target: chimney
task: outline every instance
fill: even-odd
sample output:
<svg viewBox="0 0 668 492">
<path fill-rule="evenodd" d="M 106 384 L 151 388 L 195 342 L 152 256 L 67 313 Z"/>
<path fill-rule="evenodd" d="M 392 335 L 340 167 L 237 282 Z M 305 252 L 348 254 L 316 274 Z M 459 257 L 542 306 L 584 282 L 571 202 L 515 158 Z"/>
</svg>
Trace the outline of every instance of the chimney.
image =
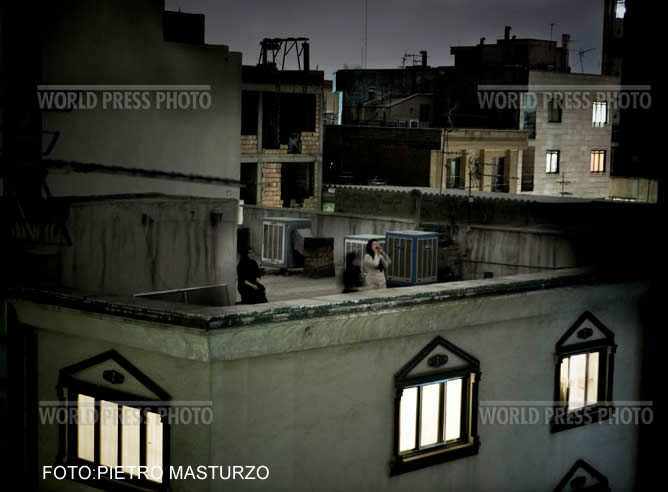
<svg viewBox="0 0 668 492">
<path fill-rule="evenodd" d="M 308 42 L 303 42 L 302 46 L 303 52 L 303 62 L 304 68 L 303 66 L 304 71 L 309 71 L 310 69 L 310 46 Z"/>
<path fill-rule="evenodd" d="M 510 38 L 510 36 L 511 26 L 505 26 L 504 36 L 504 40 L 508 41 Z"/>
<path fill-rule="evenodd" d="M 565 72 L 570 72 L 569 65 L 569 54 L 570 34 L 562 34 L 561 62 L 560 71 Z"/>
<path fill-rule="evenodd" d="M 420 50 L 421 57 L 422 67 L 427 67 L 427 52 L 426 50 L 422 50 L 421 52 Z"/>
</svg>

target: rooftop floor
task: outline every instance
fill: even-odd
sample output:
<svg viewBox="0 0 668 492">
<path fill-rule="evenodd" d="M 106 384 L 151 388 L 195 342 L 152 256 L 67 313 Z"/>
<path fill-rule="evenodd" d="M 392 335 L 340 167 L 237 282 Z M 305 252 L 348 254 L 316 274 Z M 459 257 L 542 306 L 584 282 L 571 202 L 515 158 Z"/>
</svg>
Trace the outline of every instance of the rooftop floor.
<svg viewBox="0 0 668 492">
<path fill-rule="evenodd" d="M 343 288 L 339 282 L 337 277 L 311 278 L 301 275 L 292 275 L 286 276 L 269 274 L 264 276 L 260 279 L 261 283 L 266 287 L 266 291 L 267 298 L 270 302 L 310 298 L 332 295 L 341 293 Z M 240 299 L 237 293 L 237 299 Z"/>
</svg>

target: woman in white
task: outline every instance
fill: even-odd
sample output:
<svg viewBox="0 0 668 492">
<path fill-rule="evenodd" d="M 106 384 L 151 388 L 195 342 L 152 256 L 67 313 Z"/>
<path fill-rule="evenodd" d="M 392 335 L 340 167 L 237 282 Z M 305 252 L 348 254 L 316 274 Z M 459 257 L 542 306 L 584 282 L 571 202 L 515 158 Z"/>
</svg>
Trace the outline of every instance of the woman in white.
<svg viewBox="0 0 668 492">
<path fill-rule="evenodd" d="M 381 289 L 386 287 L 386 283 L 385 272 L 391 261 L 389 257 L 384 251 L 382 246 L 375 240 L 371 240 L 367 243 L 366 250 L 364 257 L 364 266 L 366 273 L 366 284 L 368 289 Z"/>
</svg>

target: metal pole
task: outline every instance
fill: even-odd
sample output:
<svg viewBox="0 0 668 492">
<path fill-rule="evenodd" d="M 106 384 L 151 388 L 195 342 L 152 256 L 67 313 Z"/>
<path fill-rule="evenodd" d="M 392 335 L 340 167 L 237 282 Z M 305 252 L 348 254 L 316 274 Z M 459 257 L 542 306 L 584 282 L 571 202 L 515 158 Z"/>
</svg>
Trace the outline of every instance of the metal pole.
<svg viewBox="0 0 668 492">
<path fill-rule="evenodd" d="M 364 66 L 365 70 L 367 68 L 368 52 L 367 46 L 368 44 L 368 0 L 365 0 L 365 28 L 364 51 Z"/>
</svg>

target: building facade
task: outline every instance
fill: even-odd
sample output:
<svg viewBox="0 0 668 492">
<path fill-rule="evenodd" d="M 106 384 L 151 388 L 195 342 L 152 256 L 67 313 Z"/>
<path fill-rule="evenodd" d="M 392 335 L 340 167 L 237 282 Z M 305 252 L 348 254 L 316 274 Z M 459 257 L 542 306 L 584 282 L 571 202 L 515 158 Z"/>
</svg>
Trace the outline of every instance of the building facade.
<svg viewBox="0 0 668 492">
<path fill-rule="evenodd" d="M 549 196 L 569 196 L 583 198 L 609 198 L 610 174 L 612 154 L 612 131 L 615 97 L 619 90 L 619 78 L 596 75 L 530 71 L 527 92 L 522 99 L 523 128 L 529 132 L 529 148 L 522 163 L 522 179 L 520 191 Z"/>
<path fill-rule="evenodd" d="M 162 0 L 124 1 L 106 1 L 101 4 L 74 0 L 45 4 L 42 38 L 42 67 L 38 96 L 42 105 L 43 148 L 48 175 L 45 181 L 54 196 L 154 193 L 239 199 L 239 146 L 241 94 L 241 53 L 232 51 L 226 45 L 204 45 L 204 21 L 194 22 L 191 15 L 165 11 Z M 81 22 L 73 23 L 69 13 L 74 10 Z M 59 102 L 64 97 L 74 97 L 63 106 Z"/>
<path fill-rule="evenodd" d="M 279 70 L 274 66 L 243 66 L 241 148 L 240 159 L 242 180 L 245 184 L 242 198 L 245 203 L 276 207 L 319 208 L 321 201 L 323 132 L 325 108 L 323 72 L 308 70 Z"/>
<path fill-rule="evenodd" d="M 36 439 L 30 446 L 37 460 L 28 467 L 39 479 L 40 490 L 92 490 L 93 480 L 58 479 L 43 468 L 58 464 L 135 463 L 132 455 L 105 458 L 104 448 L 117 449 L 118 434 L 102 432 L 94 455 L 84 445 L 88 429 L 74 419 L 59 423 L 46 417 L 44 402 L 54 402 L 55 407 L 78 399 L 78 411 L 83 413 L 82 399 L 101 401 L 124 414 L 134 412 L 123 393 L 151 405 L 145 425 L 152 438 L 147 452 L 135 461 L 175 469 L 159 481 L 156 472 L 141 484 L 145 490 L 210 490 L 224 485 L 229 490 L 393 490 L 554 490 L 579 460 L 584 460 L 613 489 L 628 490 L 634 485 L 639 427 L 621 403 L 612 414 L 561 429 L 554 417 L 562 383 L 570 387 L 572 397 L 561 402 L 576 412 L 580 378 L 574 357 L 562 351 L 580 331 L 595 341 L 582 353 L 600 357 L 598 407 L 590 390 L 584 412 L 606 407 L 608 397 L 620 402 L 639 401 L 642 335 L 636 306 L 646 286 L 635 282 L 608 284 L 589 280 L 581 270 L 566 270 L 455 284 L 414 287 L 367 294 L 303 299 L 279 313 L 271 307 L 240 306 L 206 314 L 185 306 L 164 311 L 150 303 L 132 306 L 112 300 L 55 296 L 44 293 L 15 292 L 9 299 L 10 329 L 34 334 L 35 347 L 25 362 L 41 376 L 23 379 L 31 406 L 39 410 L 43 423 L 30 428 Z M 233 466 L 254 467 L 250 481 L 229 478 Z M 570 383 L 559 376 L 564 359 L 574 361 Z M 438 388 L 445 383 L 445 413 L 438 413 Z M 123 427 L 123 450 L 131 449 L 132 427 Z M 192 422 L 194 408 L 204 417 Z M 190 422 L 180 421 L 189 409 Z M 112 478 L 104 487 L 120 485 Z M 164 404 L 172 409 L 161 415 Z M 443 426 L 443 438 L 435 430 Z"/>
<path fill-rule="evenodd" d="M 235 302 L 236 234 L 240 183 L 241 55 L 226 46 L 204 44 L 204 19 L 201 15 L 166 12 L 162 0 L 92 2 L 73 0 L 45 4 L 39 14 L 41 56 L 32 61 L 39 67 L 40 79 L 34 81 L 34 118 L 41 130 L 22 138 L 36 147 L 36 158 L 28 162 L 10 159 L 7 167 L 16 169 L 17 182 L 31 180 L 32 195 L 18 188 L 7 190 L 6 228 L 11 255 L 6 267 L 8 283 L 40 282 L 109 295 L 130 295 L 143 292 L 179 289 L 225 283 L 229 291 L 228 302 Z"/>
<path fill-rule="evenodd" d="M 441 149 L 437 152 L 432 152 L 430 179 L 430 187 L 442 189 L 469 189 L 473 191 L 483 191 L 505 193 L 519 193 L 521 182 L 519 173 L 522 163 L 523 154 L 528 147 L 527 131 L 519 130 L 457 129 L 442 130 Z"/>
</svg>

